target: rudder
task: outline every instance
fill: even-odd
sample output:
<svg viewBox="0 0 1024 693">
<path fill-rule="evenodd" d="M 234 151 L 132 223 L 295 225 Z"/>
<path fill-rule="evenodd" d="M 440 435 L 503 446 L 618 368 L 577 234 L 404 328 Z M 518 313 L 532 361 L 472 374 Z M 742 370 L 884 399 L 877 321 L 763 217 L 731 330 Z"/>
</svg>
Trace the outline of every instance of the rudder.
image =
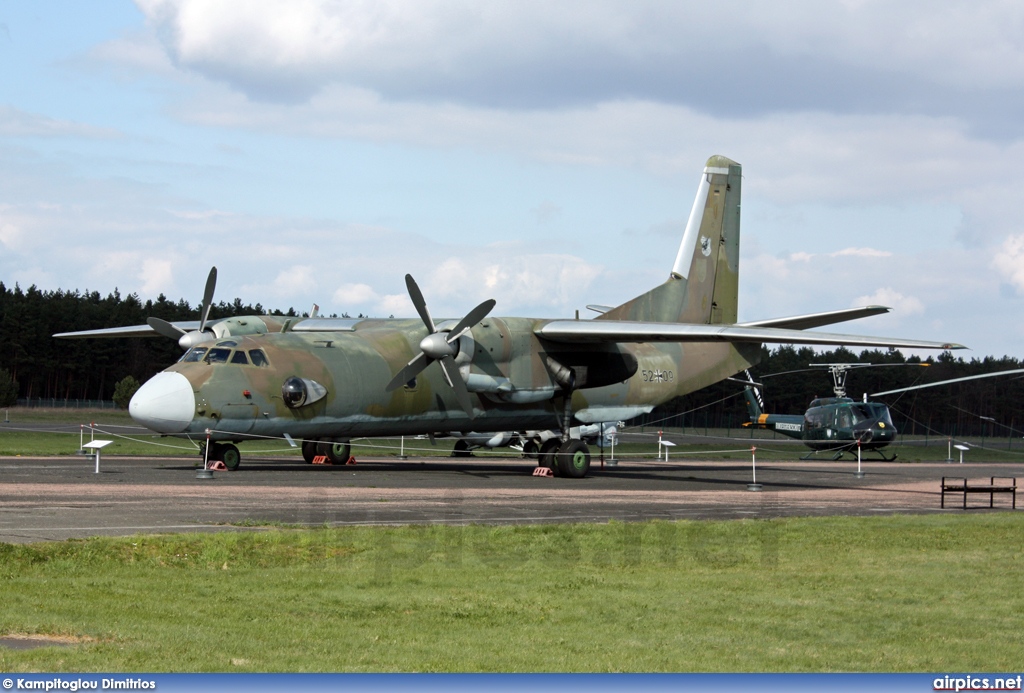
<svg viewBox="0 0 1024 693">
<path fill-rule="evenodd" d="M 732 324 L 737 320 L 740 213 L 742 167 L 724 156 L 712 156 L 706 163 L 680 246 L 669 279 L 663 284 L 603 314 L 598 319 L 668 322 Z"/>
</svg>

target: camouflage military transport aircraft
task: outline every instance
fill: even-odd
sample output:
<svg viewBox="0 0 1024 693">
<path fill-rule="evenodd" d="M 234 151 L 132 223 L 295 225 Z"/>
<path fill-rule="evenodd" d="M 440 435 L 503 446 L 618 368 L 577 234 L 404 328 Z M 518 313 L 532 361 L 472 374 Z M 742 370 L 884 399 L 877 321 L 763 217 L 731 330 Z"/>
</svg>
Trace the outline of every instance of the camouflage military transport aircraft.
<svg viewBox="0 0 1024 693">
<path fill-rule="evenodd" d="M 740 223 L 741 165 L 717 155 L 707 161 L 676 259 L 665 283 L 590 320 L 490 317 L 495 301 L 485 301 L 460 320 L 434 320 L 414 279 L 406 275 L 407 288 L 420 319 L 277 318 L 254 316 L 207 320 L 216 272 L 211 272 L 199 325 L 149 319 L 150 325 L 54 335 L 60 337 L 134 336 L 159 333 L 175 338 L 187 350 L 181 360 L 144 383 L 129 404 L 134 420 L 160 434 L 212 441 L 210 455 L 234 469 L 241 459 L 235 443 L 268 436 L 301 439 L 306 460 L 319 452 L 338 462 L 347 459 L 351 438 L 427 434 L 444 431 L 487 432 L 556 429 L 563 434 L 544 443 L 539 462 L 566 477 L 584 477 L 590 466 L 587 443 L 569 437 L 570 426 L 633 418 L 674 397 L 694 391 L 742 371 L 759 361 L 761 343 L 775 343 L 953 349 L 961 345 L 901 339 L 806 332 L 811 328 L 887 312 L 887 308 L 876 306 L 737 324 Z"/>
</svg>

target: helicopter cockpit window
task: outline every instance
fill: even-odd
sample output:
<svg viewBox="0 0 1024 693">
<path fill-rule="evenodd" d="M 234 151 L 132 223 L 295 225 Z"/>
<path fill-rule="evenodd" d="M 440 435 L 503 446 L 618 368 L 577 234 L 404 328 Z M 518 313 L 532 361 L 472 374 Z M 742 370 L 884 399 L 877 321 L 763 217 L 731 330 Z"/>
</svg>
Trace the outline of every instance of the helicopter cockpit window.
<svg viewBox="0 0 1024 693">
<path fill-rule="evenodd" d="M 877 415 L 868 404 L 858 404 L 851 407 L 854 415 L 854 424 L 856 424 L 876 417 Z"/>
<path fill-rule="evenodd" d="M 849 408 L 843 407 L 837 411 L 837 428 L 848 428 L 856 423 L 856 416 Z"/>
<path fill-rule="evenodd" d="M 197 362 L 202 360 L 207 351 L 207 347 L 194 347 L 185 353 L 180 360 L 180 362 Z"/>
<path fill-rule="evenodd" d="M 210 349 L 205 359 L 205 361 L 212 364 L 215 363 L 227 363 L 231 350 L 227 348 L 215 348 Z"/>
<path fill-rule="evenodd" d="M 880 403 L 864 403 L 857 406 L 867 418 L 875 419 L 889 426 L 893 426 L 893 424 L 888 407 Z"/>
<path fill-rule="evenodd" d="M 268 359 L 262 350 L 258 349 L 249 351 L 249 357 L 252 361 L 252 365 L 260 367 L 264 367 L 269 365 Z"/>
<path fill-rule="evenodd" d="M 230 362 L 233 364 L 244 365 L 248 365 L 248 359 L 244 351 L 238 349 L 232 356 Z"/>
</svg>

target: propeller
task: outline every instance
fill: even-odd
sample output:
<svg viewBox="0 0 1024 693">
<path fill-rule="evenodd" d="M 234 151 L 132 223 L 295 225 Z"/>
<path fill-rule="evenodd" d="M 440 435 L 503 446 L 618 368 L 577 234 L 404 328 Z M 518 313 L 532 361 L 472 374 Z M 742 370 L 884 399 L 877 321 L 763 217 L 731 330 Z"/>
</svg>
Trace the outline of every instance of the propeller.
<svg viewBox="0 0 1024 693">
<path fill-rule="evenodd" d="M 162 335 L 177 340 L 182 349 L 187 350 L 199 344 L 217 338 L 212 332 L 206 332 L 206 326 L 211 308 L 216 284 L 217 270 L 214 266 L 210 272 L 207 280 L 200 312 L 200 324 L 198 330 L 186 331 L 179 328 L 167 321 L 156 317 L 147 317 L 147 323 L 153 330 Z"/>
<path fill-rule="evenodd" d="M 386 385 L 386 392 L 393 391 L 410 381 L 432 363 L 436 361 L 440 362 L 445 379 L 452 388 L 461 408 L 473 419 L 474 413 L 468 390 L 460 374 L 455 358 L 458 354 L 458 339 L 472 327 L 483 320 L 496 305 L 496 301 L 492 299 L 485 301 L 472 310 L 448 332 L 439 331 L 431 318 L 421 291 L 412 276 L 407 274 L 405 278 L 409 295 L 417 311 L 428 331 L 428 335 L 419 342 L 420 352 Z"/>
</svg>

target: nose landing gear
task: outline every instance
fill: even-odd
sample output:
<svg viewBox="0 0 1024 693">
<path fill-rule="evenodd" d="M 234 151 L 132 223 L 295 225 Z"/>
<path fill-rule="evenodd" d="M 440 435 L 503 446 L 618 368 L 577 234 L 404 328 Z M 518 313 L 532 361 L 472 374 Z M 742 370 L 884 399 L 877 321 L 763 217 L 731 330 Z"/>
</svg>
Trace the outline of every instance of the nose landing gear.
<svg viewBox="0 0 1024 693">
<path fill-rule="evenodd" d="M 200 445 L 200 458 L 210 462 L 221 461 L 229 471 L 234 471 L 239 467 L 241 459 L 239 449 L 234 444 L 228 443 L 211 443 L 208 456 L 205 445 Z"/>
</svg>

